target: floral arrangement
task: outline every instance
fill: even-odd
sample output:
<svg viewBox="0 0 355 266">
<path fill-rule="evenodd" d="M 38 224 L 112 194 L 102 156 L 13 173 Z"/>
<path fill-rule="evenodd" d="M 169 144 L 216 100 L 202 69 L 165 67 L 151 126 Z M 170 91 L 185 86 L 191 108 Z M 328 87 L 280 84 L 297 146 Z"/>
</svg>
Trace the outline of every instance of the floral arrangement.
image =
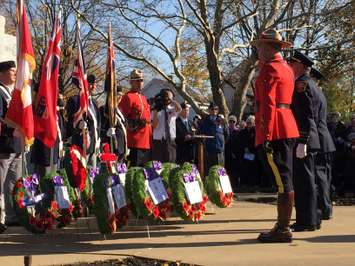
<svg viewBox="0 0 355 266">
<path fill-rule="evenodd" d="M 234 194 L 233 192 L 225 193 L 223 192 L 220 181 L 220 177 L 222 176 L 226 176 L 227 174 L 225 168 L 217 165 L 212 167 L 209 170 L 208 176 L 206 176 L 205 181 L 206 190 L 211 202 L 221 208 L 229 207 L 231 204 L 233 200 Z"/>
<path fill-rule="evenodd" d="M 41 202 L 46 195 L 40 192 L 39 181 L 37 175 L 33 174 L 32 176 L 28 176 L 18 179 L 15 184 L 13 192 L 13 197 L 14 209 L 21 225 L 22 225 L 29 231 L 33 233 L 44 233 L 47 229 L 51 229 L 55 221 L 55 216 L 51 214 L 54 212 L 55 205 L 51 205 L 51 207 L 48 211 L 41 208 Z"/>
<path fill-rule="evenodd" d="M 143 169 L 140 167 L 130 167 L 127 171 L 126 176 L 125 187 L 125 191 L 127 202 L 130 207 L 130 209 L 132 213 L 135 217 L 138 217 L 138 214 L 134 204 L 133 205 L 132 192 L 132 183 L 136 173 L 137 172 L 141 171 Z"/>
<path fill-rule="evenodd" d="M 108 144 L 104 148 L 104 153 L 101 154 L 100 158 L 103 165 L 107 167 L 101 167 L 101 172 L 97 174 L 93 180 L 94 210 L 100 232 L 103 234 L 111 234 L 117 230 L 117 228 L 127 224 L 128 222 L 130 208 L 128 204 L 119 208 L 113 199 L 112 188 L 119 185 L 125 186 L 121 182 L 118 175 L 119 174 L 127 171 L 125 164 L 117 163 L 117 156 L 111 153 L 110 153 Z"/>
<path fill-rule="evenodd" d="M 134 171 L 134 176 L 131 175 L 129 181 L 132 183 L 128 186 L 131 190 L 129 193 L 131 197 L 131 203 L 133 204 L 135 212 L 137 217 L 158 219 L 161 220 L 165 220 L 169 215 L 171 209 L 169 197 L 165 200 L 156 205 L 154 203 L 148 191 L 147 187 L 149 182 L 155 179 L 160 177 L 159 172 L 162 168 L 161 162 L 151 162 L 146 166 L 153 166 L 151 167 L 143 168 L 139 168 Z M 163 181 L 164 186 L 166 190 L 166 188 Z M 128 179 L 127 182 L 128 185 Z"/>
<path fill-rule="evenodd" d="M 169 182 L 170 180 L 170 186 L 173 190 L 172 197 L 176 211 L 182 219 L 189 220 L 194 222 L 198 222 L 202 218 L 206 211 L 206 205 L 209 197 L 205 194 L 203 184 L 200 177 L 199 173 L 195 165 L 188 163 L 184 163 L 180 168 L 176 168 L 171 172 Z M 189 202 L 185 192 L 185 187 L 184 183 L 188 183 L 198 181 L 199 186 L 202 193 L 202 201 L 198 203 L 192 204 Z"/>
<path fill-rule="evenodd" d="M 72 220 L 74 208 L 73 204 L 72 204 L 75 200 L 74 189 L 70 185 L 64 168 L 57 173 L 53 173 L 45 175 L 47 176 L 42 177 L 40 182 L 41 190 L 45 192 L 46 197 L 43 201 L 43 206 L 49 209 L 51 214 L 56 220 L 58 222 L 57 227 L 64 227 L 70 224 Z M 66 187 L 67 192 L 69 197 L 69 204 L 67 208 L 60 208 L 55 196 L 55 186 L 62 187 L 60 186 Z"/>
</svg>

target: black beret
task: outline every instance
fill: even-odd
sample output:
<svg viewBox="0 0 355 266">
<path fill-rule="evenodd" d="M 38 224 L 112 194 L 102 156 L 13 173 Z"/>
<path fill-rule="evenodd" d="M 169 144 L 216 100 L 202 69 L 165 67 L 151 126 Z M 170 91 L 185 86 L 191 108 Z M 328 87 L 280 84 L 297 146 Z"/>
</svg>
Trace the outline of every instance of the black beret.
<svg viewBox="0 0 355 266">
<path fill-rule="evenodd" d="M 314 68 L 311 68 L 310 75 L 312 77 L 317 78 L 315 79 L 320 80 L 324 78 L 324 75 L 318 70 Z"/>
<path fill-rule="evenodd" d="M 4 72 L 10 69 L 11 68 L 15 68 L 16 66 L 15 62 L 13 61 L 2 61 L 4 62 L 0 62 L 0 72 Z"/>
<path fill-rule="evenodd" d="M 314 63 L 312 59 L 298 51 L 295 51 L 292 57 L 291 56 L 291 60 L 299 62 L 306 66 L 311 67 Z"/>
<path fill-rule="evenodd" d="M 95 75 L 92 74 L 88 75 L 88 76 L 87 80 L 89 84 L 92 84 L 96 82 L 96 78 Z"/>
</svg>

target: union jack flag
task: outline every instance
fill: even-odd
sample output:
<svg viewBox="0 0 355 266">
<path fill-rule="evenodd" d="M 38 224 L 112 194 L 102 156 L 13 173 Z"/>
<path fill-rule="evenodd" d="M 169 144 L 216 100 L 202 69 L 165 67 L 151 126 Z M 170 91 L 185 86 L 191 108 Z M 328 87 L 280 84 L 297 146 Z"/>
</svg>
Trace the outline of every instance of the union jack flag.
<svg viewBox="0 0 355 266">
<path fill-rule="evenodd" d="M 77 58 L 75 62 L 75 66 L 72 75 L 72 83 L 76 85 L 79 89 L 80 106 L 78 110 L 74 115 L 73 126 L 76 127 L 80 120 L 85 119 L 88 111 L 88 87 L 87 76 L 85 68 L 85 64 L 83 54 L 80 36 L 80 23 L 77 19 L 76 36 L 77 45 L 78 49 Z"/>
</svg>

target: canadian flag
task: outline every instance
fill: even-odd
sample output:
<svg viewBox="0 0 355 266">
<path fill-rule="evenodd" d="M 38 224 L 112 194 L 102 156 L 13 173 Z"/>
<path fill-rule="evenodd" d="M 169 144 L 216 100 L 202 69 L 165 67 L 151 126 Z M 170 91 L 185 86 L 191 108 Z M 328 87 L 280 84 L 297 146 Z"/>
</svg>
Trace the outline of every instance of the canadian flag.
<svg viewBox="0 0 355 266">
<path fill-rule="evenodd" d="M 36 67 L 36 65 L 28 23 L 25 6 L 22 0 L 17 0 L 17 73 L 15 86 L 5 119 L 7 123 L 17 128 L 22 134 L 24 138 L 24 142 L 25 146 L 29 146 L 33 143 L 34 135 L 34 128 L 32 106 L 31 84 L 32 74 Z"/>
<path fill-rule="evenodd" d="M 57 103 L 59 70 L 61 50 L 60 48 L 61 42 L 61 36 L 62 30 L 61 28 L 60 11 L 56 19 L 52 34 L 48 44 L 48 48 L 42 69 L 41 78 L 37 99 L 38 99 L 35 107 L 34 122 L 35 137 L 43 142 L 49 148 L 53 147 L 57 138 L 57 111 L 56 109 Z"/>
</svg>

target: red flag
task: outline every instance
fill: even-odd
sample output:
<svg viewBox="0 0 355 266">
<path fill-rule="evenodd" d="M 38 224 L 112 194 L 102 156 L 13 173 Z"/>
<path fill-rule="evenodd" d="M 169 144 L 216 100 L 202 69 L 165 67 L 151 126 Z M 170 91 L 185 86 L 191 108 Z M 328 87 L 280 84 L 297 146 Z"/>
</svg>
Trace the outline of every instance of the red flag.
<svg viewBox="0 0 355 266">
<path fill-rule="evenodd" d="M 36 66 L 30 33 L 27 18 L 25 6 L 22 0 L 18 0 L 17 3 L 17 75 L 15 84 L 15 88 L 13 92 L 11 101 L 5 118 L 8 123 L 19 129 L 23 136 L 25 141 L 25 145 L 29 147 L 33 142 L 34 129 L 33 120 L 31 86 L 32 71 L 33 72 Z"/>
<path fill-rule="evenodd" d="M 77 20 L 76 37 L 78 50 L 77 57 L 75 64 L 74 70 L 72 74 L 72 82 L 79 88 L 80 106 L 77 112 L 74 114 L 73 125 L 75 127 L 81 119 L 85 119 L 88 109 L 88 85 L 87 78 L 84 61 L 81 42 L 80 37 L 80 25 L 79 20 Z"/>
<path fill-rule="evenodd" d="M 60 23 L 60 12 L 54 24 L 52 35 L 48 44 L 48 48 L 42 69 L 41 79 L 38 94 L 38 100 L 36 105 L 34 117 L 35 137 L 42 141 L 49 148 L 53 147 L 57 138 L 57 111 L 56 109 L 57 103 L 59 70 L 61 49 L 60 49 L 62 29 Z"/>
</svg>

